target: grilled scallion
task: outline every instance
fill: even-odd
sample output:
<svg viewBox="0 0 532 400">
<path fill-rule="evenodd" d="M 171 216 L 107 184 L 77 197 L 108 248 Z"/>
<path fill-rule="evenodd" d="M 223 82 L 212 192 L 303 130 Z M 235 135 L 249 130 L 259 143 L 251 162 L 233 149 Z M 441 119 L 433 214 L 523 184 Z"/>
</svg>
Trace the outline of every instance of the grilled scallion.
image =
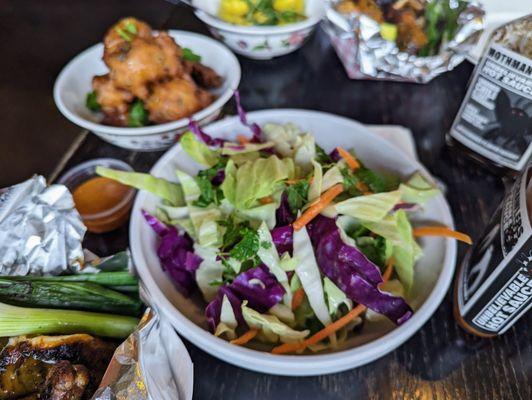
<svg viewBox="0 0 532 400">
<path fill-rule="evenodd" d="M 103 272 L 91 274 L 83 273 L 71 275 L 57 276 L 42 276 L 37 277 L 33 276 L 7 276 L 1 277 L 1 279 L 37 282 L 41 281 L 50 282 L 89 282 L 96 283 L 103 286 L 138 286 L 138 279 L 126 271 L 118 271 L 116 272 Z"/>
<path fill-rule="evenodd" d="M 126 295 L 91 282 L 64 282 L 40 280 L 35 278 L 28 280 L 16 280 L 0 278 L 0 301 L 13 305 L 29 307 L 37 307 L 95 311 L 138 316 L 141 310 L 143 303 Z"/>
<path fill-rule="evenodd" d="M 126 337 L 136 328 L 138 321 L 136 318 L 117 315 L 96 313 L 83 311 L 61 310 L 57 310 L 37 308 L 24 308 L 0 303 L 0 337 L 19 336 L 19 335 L 62 334 L 87 333 L 92 335 L 115 338 L 122 338 Z"/>
</svg>

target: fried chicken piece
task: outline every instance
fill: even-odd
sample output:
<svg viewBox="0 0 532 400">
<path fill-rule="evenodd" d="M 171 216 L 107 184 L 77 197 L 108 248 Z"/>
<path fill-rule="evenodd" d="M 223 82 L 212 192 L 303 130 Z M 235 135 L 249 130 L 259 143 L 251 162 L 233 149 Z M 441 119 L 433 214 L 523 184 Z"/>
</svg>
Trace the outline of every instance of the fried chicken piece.
<svg viewBox="0 0 532 400">
<path fill-rule="evenodd" d="M 108 74 L 100 76 L 94 76 L 92 84 L 93 89 L 96 94 L 96 100 L 101 107 L 105 117 L 103 122 L 106 124 L 116 126 L 127 126 L 127 121 L 129 105 L 134 99 L 134 95 L 126 90 L 116 88 Z"/>
<path fill-rule="evenodd" d="M 116 87 L 130 92 L 137 97 L 144 100 L 148 96 L 150 83 L 184 74 L 181 60 L 182 50 L 166 32 L 162 32 L 155 36 L 146 37 L 138 35 L 131 35 L 131 40 L 125 40 L 120 46 L 114 45 L 104 50 L 104 61 L 110 70 L 110 77 Z M 110 34 L 114 35 L 113 30 Z"/>
<path fill-rule="evenodd" d="M 166 67 L 166 56 L 162 49 L 154 40 L 148 41 L 138 38 L 131 40 L 131 45 L 129 50 L 104 56 L 106 64 L 109 66 L 111 79 L 116 87 L 131 92 L 138 98 L 145 99 L 149 93 L 148 84 L 168 77 L 168 71 Z"/>
<path fill-rule="evenodd" d="M 133 94 L 125 90 L 116 88 L 110 78 L 109 74 L 99 76 L 94 76 L 92 83 L 92 87 L 96 94 L 96 99 L 98 103 L 102 108 L 105 113 L 110 112 L 115 112 L 126 113 L 130 103 L 134 98 Z"/>
<path fill-rule="evenodd" d="M 359 10 L 358 9 L 353 1 L 349 0 L 345 0 L 343 1 L 342 1 L 336 5 L 336 10 L 341 13 L 344 14 L 349 14 L 353 12 L 357 12 Z"/>
<path fill-rule="evenodd" d="M 152 32 L 152 28 L 147 24 L 132 17 L 128 17 L 121 20 L 109 29 L 104 38 L 104 51 L 109 54 L 126 51 L 130 46 L 130 42 L 135 36 L 143 39 L 149 39 L 153 37 Z"/>
<path fill-rule="evenodd" d="M 181 76 L 184 72 L 184 67 L 181 60 L 182 59 L 183 51 L 181 47 L 177 45 L 173 38 L 166 32 L 159 32 L 155 38 L 155 42 L 160 46 L 166 58 L 166 67 L 169 76 L 173 77 L 177 76 Z"/>
<path fill-rule="evenodd" d="M 143 100 L 152 122 L 161 123 L 172 121 L 189 116 L 213 102 L 213 96 L 203 89 L 220 87 L 223 79 L 212 69 L 199 63 L 183 62 L 183 51 L 166 32 L 153 33 L 150 26 L 133 18 L 127 18 L 120 21 L 109 30 L 104 40 L 104 61 L 110 70 L 109 74 L 93 78 L 93 88 L 96 93 L 96 100 L 101 107 L 105 117 L 104 123 L 117 126 L 128 126 L 128 112 L 132 101 L 136 98 Z"/>
<path fill-rule="evenodd" d="M 197 84 L 201 87 L 206 89 L 217 88 L 222 85 L 222 77 L 216 73 L 213 69 L 198 62 L 194 62 L 185 60 L 183 63 L 186 73 L 190 75 Z"/>
<path fill-rule="evenodd" d="M 145 102 L 145 106 L 149 113 L 150 120 L 155 123 L 164 123 L 177 120 L 189 116 L 210 104 L 213 100 L 213 96 L 208 92 L 197 87 L 195 83 L 190 79 L 184 78 L 176 78 L 157 84 L 152 87 L 152 92 Z"/>
<path fill-rule="evenodd" d="M 405 10 L 400 13 L 397 24 L 397 44 L 400 50 L 415 54 L 423 47 L 427 44 L 428 40 L 423 28 L 416 20 L 416 16 L 413 10 Z"/>
<path fill-rule="evenodd" d="M 352 12 L 358 12 L 363 14 L 371 18 L 380 23 L 384 22 L 383 14 L 381 9 L 377 3 L 373 0 L 358 0 L 356 1 L 350 0 L 346 1 L 342 1 L 336 8 L 340 13 L 348 14 Z"/>
</svg>

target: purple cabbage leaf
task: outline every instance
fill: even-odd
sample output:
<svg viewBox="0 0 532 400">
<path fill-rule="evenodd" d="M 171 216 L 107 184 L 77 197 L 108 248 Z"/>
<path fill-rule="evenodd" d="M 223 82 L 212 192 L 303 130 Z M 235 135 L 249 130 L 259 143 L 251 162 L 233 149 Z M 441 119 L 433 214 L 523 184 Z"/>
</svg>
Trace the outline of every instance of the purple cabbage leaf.
<svg viewBox="0 0 532 400">
<path fill-rule="evenodd" d="M 244 300 L 247 300 L 250 307 L 261 313 L 265 313 L 271 308 L 282 301 L 285 291 L 283 287 L 264 265 L 260 265 L 239 274 L 232 283 L 220 287 L 217 297 L 207 305 L 205 312 L 206 317 L 210 329 L 214 332 L 220 321 L 220 316 L 223 296 L 226 295 L 232 306 L 239 326 L 247 327 L 242 316 L 241 305 Z"/>
<path fill-rule="evenodd" d="M 147 212 L 142 209 L 142 214 L 148 223 L 158 236 L 159 240 L 157 251 L 163 270 L 167 273 L 179 291 L 186 297 L 190 296 L 196 287 L 195 272 L 201 263 L 202 259 L 193 253 L 193 241 L 186 233 L 180 234 L 178 230 L 174 227 L 166 225 Z"/>
<path fill-rule="evenodd" d="M 377 266 L 365 257 L 359 249 L 344 242 L 341 237 L 339 229 L 334 219 L 318 216 L 308 225 L 308 230 L 315 249 L 316 258 L 322 272 L 342 290 L 351 300 L 364 305 L 376 312 L 384 315 L 397 324 L 401 324 L 410 318 L 413 313 L 411 309 L 403 298 L 394 296 L 380 290 L 378 286 L 382 281 L 382 277 Z"/>
<path fill-rule="evenodd" d="M 248 122 L 246 113 L 242 106 L 240 94 L 237 89 L 234 93 L 235 100 L 238 114 L 241 122 L 251 130 L 253 135 L 251 141 L 256 143 L 261 142 L 262 133 L 262 129 L 260 127 L 257 123 L 250 123 Z"/>
</svg>

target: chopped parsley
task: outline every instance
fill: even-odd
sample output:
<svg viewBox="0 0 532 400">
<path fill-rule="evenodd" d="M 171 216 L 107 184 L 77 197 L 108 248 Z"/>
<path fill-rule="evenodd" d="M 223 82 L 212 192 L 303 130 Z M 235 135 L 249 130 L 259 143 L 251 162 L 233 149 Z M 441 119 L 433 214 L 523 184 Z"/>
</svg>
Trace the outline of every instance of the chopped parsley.
<svg viewBox="0 0 532 400">
<path fill-rule="evenodd" d="M 289 207 L 291 211 L 295 216 L 297 213 L 307 202 L 309 186 L 309 181 L 305 179 L 299 181 L 292 185 L 288 186 L 286 190 Z"/>
<path fill-rule="evenodd" d="M 223 170 L 227 162 L 227 158 L 221 158 L 217 164 L 208 169 L 203 170 L 199 172 L 195 179 L 201 192 L 200 197 L 193 204 L 199 207 L 206 207 L 212 203 L 219 205 L 224 196 L 222 190 L 212 183 L 213 178 L 217 175 L 220 170 Z"/>
</svg>

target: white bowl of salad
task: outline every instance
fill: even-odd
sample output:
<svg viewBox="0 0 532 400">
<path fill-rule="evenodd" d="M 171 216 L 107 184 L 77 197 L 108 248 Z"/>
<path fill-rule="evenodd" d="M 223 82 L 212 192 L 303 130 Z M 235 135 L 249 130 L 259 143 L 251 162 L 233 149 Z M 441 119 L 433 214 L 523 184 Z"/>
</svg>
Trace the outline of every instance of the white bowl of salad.
<svg viewBox="0 0 532 400">
<path fill-rule="evenodd" d="M 288 109 L 262 111 L 231 117 L 187 134 L 155 164 L 150 175 L 100 169 L 98 173 L 142 189 L 136 198 L 130 226 L 130 246 L 139 274 L 161 310 L 184 337 L 214 356 L 241 367 L 267 373 L 285 375 L 316 375 L 346 370 L 377 359 L 402 344 L 427 321 L 443 299 L 453 276 L 456 254 L 455 238 L 469 240 L 467 236 L 454 231 L 450 208 L 421 165 L 352 120 L 320 112 Z"/>
<path fill-rule="evenodd" d="M 222 0 L 213 1 L 209 0 L 197 0 L 193 3 L 208 11 L 197 11 L 196 16 L 206 24 L 213 36 L 222 41 L 236 53 L 254 59 L 269 59 L 287 54 L 299 49 L 314 30 L 324 15 L 324 6 L 322 0 L 276 0 L 270 1 Z"/>
</svg>

